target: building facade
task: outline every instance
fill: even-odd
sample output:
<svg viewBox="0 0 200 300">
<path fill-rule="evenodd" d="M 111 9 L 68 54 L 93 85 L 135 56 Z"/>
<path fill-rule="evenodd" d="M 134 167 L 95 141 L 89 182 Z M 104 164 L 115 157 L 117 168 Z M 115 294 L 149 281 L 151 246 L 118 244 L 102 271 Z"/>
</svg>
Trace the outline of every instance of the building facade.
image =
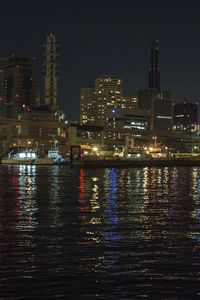
<svg viewBox="0 0 200 300">
<path fill-rule="evenodd" d="M 170 100 L 168 100 L 157 97 L 158 98 L 154 98 L 151 103 L 150 120 L 150 130 L 158 134 L 167 133 L 167 132 L 170 133 L 172 129 L 173 118 L 171 117 L 173 116 L 172 101 Z"/>
<path fill-rule="evenodd" d="M 107 113 L 109 108 L 117 108 L 121 107 L 122 103 L 123 87 L 123 80 L 116 76 L 112 76 L 106 75 L 98 78 L 95 83 L 96 105 L 97 109 L 97 113 L 96 124 L 102 126 L 106 126 L 107 124 Z"/>
<path fill-rule="evenodd" d="M 2 67 L 0 71 L 0 95 L 1 105 L 0 103 L 1 116 L 9 118 L 16 117 L 18 112 L 23 110 L 26 107 L 34 106 L 39 105 L 39 99 L 37 94 L 36 81 L 36 72 L 35 67 L 33 63 L 33 59 L 22 57 L 11 56 L 4 59 Z"/>
<path fill-rule="evenodd" d="M 90 125 L 95 124 L 97 115 L 96 102 L 95 86 L 88 86 L 80 89 L 80 124 L 86 124 Z"/>
<path fill-rule="evenodd" d="M 138 109 L 138 99 L 137 97 L 129 96 L 124 96 L 122 97 L 122 101 L 120 107 L 120 108 L 131 109 Z"/>
<path fill-rule="evenodd" d="M 198 121 L 198 104 L 196 103 L 189 103 L 184 101 L 184 102 L 174 104 L 173 107 L 173 128 L 174 130 L 190 132 L 194 132 L 196 128 Z"/>
<path fill-rule="evenodd" d="M 123 96 L 123 83 L 122 79 L 116 76 L 110 75 L 105 75 L 99 77 L 95 82 L 95 86 L 88 86 L 81 88 L 80 93 L 80 123 L 83 124 L 102 126 L 108 126 L 108 117 L 110 109 L 138 109 L 138 101 L 137 97 L 129 96 Z"/>
<path fill-rule="evenodd" d="M 137 144 L 137 145 L 141 144 L 149 133 L 149 115 L 146 110 L 128 109 L 130 108 L 123 109 L 125 108 L 119 108 L 115 109 L 110 109 L 108 113 L 108 126 L 105 131 L 104 135 L 109 136 L 106 142 L 110 149 L 121 146 L 122 147 L 126 146 L 126 141 L 128 137 L 132 142 L 132 146 Z"/>
</svg>

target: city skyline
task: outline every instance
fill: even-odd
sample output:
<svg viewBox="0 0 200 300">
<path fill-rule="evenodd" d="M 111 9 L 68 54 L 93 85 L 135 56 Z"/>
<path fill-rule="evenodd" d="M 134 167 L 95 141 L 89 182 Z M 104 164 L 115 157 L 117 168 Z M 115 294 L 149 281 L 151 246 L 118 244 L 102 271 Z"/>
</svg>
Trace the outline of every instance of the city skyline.
<svg viewBox="0 0 200 300">
<path fill-rule="evenodd" d="M 60 103 L 66 113 L 67 118 L 73 120 L 79 118 L 79 104 L 80 88 L 91 83 L 100 76 L 105 74 L 118 76 L 124 80 L 124 95 L 135 96 L 138 89 L 148 87 L 148 72 L 150 65 L 150 56 L 151 41 L 154 37 L 160 41 L 160 53 L 159 62 L 161 77 L 161 88 L 170 91 L 172 100 L 181 101 L 185 98 L 191 101 L 197 101 L 200 97 L 200 86 L 199 82 L 200 74 L 200 30 L 198 14 L 200 7 L 199 1 L 175 1 L 171 3 L 155 1 L 140 1 L 140 3 L 130 3 L 126 0 L 123 6 L 112 1 L 107 2 L 102 1 L 98 9 L 92 1 L 64 4 L 59 0 L 56 4 L 52 1 L 43 1 L 40 6 L 32 1 L 28 3 L 22 0 L 17 3 L 13 2 L 3 3 L 3 14 L 0 22 L 1 44 L 0 56 L 4 57 L 13 54 L 18 56 L 35 57 L 38 70 L 37 74 L 40 90 L 44 91 L 44 82 L 42 78 L 42 67 L 44 50 L 43 45 L 46 41 L 46 36 L 51 32 L 55 34 L 59 45 L 59 65 L 61 97 Z"/>
</svg>

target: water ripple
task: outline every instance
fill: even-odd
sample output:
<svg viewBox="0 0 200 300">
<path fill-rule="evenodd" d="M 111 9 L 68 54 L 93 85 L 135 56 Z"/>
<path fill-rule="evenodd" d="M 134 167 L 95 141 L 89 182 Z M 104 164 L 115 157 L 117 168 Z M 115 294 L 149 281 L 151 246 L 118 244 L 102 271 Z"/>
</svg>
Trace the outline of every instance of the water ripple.
<svg viewBox="0 0 200 300">
<path fill-rule="evenodd" d="M 73 170 L 63 166 L 1 166 L 0 172 L 0 299 L 127 299 L 198 299 L 200 295 L 199 281 L 200 274 L 200 173 L 198 168 L 175 168 L 103 169 Z"/>
</svg>

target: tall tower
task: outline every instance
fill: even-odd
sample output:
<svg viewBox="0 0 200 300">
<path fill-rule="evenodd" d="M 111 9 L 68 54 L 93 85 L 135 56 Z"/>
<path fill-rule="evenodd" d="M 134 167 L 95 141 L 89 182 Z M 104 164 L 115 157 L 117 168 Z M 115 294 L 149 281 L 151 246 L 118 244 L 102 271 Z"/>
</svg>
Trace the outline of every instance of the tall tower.
<svg viewBox="0 0 200 300">
<path fill-rule="evenodd" d="M 45 105 L 48 105 L 54 108 L 58 107 L 58 83 L 57 68 L 57 64 L 56 59 L 58 55 L 57 53 L 57 49 L 58 45 L 56 43 L 56 37 L 51 32 L 51 34 L 47 36 L 47 41 L 45 45 Z"/>
<path fill-rule="evenodd" d="M 152 41 L 151 54 L 151 58 L 149 74 L 149 88 L 155 89 L 159 91 L 160 89 L 160 78 L 159 61 L 159 40 L 157 39 L 153 39 Z"/>
</svg>

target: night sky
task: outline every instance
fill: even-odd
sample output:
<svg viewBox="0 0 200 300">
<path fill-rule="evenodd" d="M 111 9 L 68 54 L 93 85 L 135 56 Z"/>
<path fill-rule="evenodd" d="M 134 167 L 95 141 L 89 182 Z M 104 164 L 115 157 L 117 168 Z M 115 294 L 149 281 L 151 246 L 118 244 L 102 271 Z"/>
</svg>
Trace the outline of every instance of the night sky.
<svg viewBox="0 0 200 300">
<path fill-rule="evenodd" d="M 1 2 L 0 33 L 1 39 L 0 56 L 4 57 L 13 54 L 21 56 L 36 57 L 38 84 L 42 94 L 43 85 L 42 76 L 42 59 L 43 45 L 46 39 L 46 35 L 52 32 L 57 36 L 57 41 L 60 46 L 59 52 L 60 76 L 60 103 L 70 121 L 79 119 L 79 102 L 80 88 L 85 85 L 93 84 L 98 76 L 107 74 L 120 76 L 124 81 L 124 95 L 136 96 L 138 88 L 146 88 L 148 84 L 148 71 L 150 60 L 150 48 L 152 38 L 158 38 L 160 42 L 160 55 L 161 89 L 166 89 L 170 91 L 172 100 L 180 101 L 185 98 L 189 101 L 198 101 L 200 97 L 200 1 L 194 0 L 183 1 L 179 0 L 140 0 L 136 1 L 132 0 L 117 1 L 109 0 L 105 1 L 85 0 L 79 1 L 47 0 L 27 0 L 9 1 Z"/>
</svg>

